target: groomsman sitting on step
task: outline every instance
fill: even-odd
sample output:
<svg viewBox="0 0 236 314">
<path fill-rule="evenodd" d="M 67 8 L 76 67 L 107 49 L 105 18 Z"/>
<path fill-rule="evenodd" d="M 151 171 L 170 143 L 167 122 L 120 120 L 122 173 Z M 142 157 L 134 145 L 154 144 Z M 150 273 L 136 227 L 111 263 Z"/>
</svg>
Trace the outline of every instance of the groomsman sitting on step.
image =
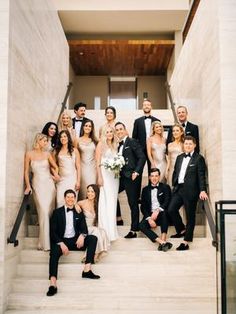
<svg viewBox="0 0 236 314">
<path fill-rule="evenodd" d="M 206 192 L 205 171 L 206 167 L 204 157 L 196 152 L 195 153 L 196 141 L 192 136 L 186 136 L 184 142 L 184 153 L 178 156 L 176 160 L 172 179 L 173 193 L 171 201 L 168 209 L 168 213 L 175 227 L 177 234 L 171 236 L 171 238 L 179 238 L 183 237 L 184 239 L 176 250 L 182 251 L 190 249 L 189 248 L 188 242 L 192 242 L 195 223 L 195 216 L 198 199 L 204 200 L 209 199 Z M 186 226 L 183 224 L 182 219 L 179 213 L 179 209 L 184 205 L 186 215 Z"/>
<path fill-rule="evenodd" d="M 94 263 L 94 258 L 97 242 L 97 237 L 93 235 L 88 235 L 88 230 L 83 212 L 79 213 L 75 210 L 76 194 L 73 190 L 66 190 L 64 194 L 65 205 L 54 210 L 50 222 L 50 230 L 51 248 L 49 264 L 49 274 L 50 286 L 47 293 L 47 296 L 54 296 L 57 292 L 57 278 L 59 258 L 63 255 L 67 256 L 72 251 L 84 251 L 87 249 L 84 271 L 82 273 L 82 278 L 97 279 L 101 277 L 94 274 L 91 269 L 91 264 Z"/>
<path fill-rule="evenodd" d="M 167 210 L 171 197 L 171 191 L 169 185 L 159 182 L 160 178 L 160 170 L 157 168 L 153 168 L 150 170 L 149 181 L 149 185 L 143 188 L 142 192 L 141 201 L 141 211 L 144 216 L 139 226 L 140 230 L 153 242 L 159 243 L 158 250 L 166 252 L 167 250 L 171 249 L 172 245 L 170 242 L 166 242 L 168 227 L 168 223 Z M 161 236 L 159 239 L 158 235 L 151 229 L 157 227 L 159 224 L 161 228 Z"/>
</svg>

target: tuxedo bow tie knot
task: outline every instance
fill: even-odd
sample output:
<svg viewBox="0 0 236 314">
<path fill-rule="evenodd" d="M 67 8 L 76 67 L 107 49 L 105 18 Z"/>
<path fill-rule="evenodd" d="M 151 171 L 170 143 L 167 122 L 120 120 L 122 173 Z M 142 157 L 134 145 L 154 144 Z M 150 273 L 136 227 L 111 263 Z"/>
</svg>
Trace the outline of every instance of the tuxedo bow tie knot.
<svg viewBox="0 0 236 314">
<path fill-rule="evenodd" d="M 124 146 L 124 141 L 123 140 L 119 142 L 118 149 L 118 151 L 123 144 Z"/>
<path fill-rule="evenodd" d="M 158 191 L 158 187 L 156 186 L 151 186 L 152 191 L 153 189 L 157 189 Z"/>
<path fill-rule="evenodd" d="M 187 154 L 185 154 L 184 158 L 189 157 L 191 158 L 191 154 L 189 153 Z"/>
<path fill-rule="evenodd" d="M 182 123 L 182 127 L 185 128 L 186 124 L 184 123 Z"/>
<path fill-rule="evenodd" d="M 71 208 L 67 208 L 67 212 L 73 211 L 72 212 L 75 210 L 75 207 Z"/>
<path fill-rule="evenodd" d="M 83 118 L 78 118 L 80 119 L 75 119 L 75 122 L 80 122 L 78 121 L 82 122 L 83 120 Z"/>
<path fill-rule="evenodd" d="M 151 119 L 151 117 L 149 116 L 145 116 L 144 119 Z"/>
</svg>

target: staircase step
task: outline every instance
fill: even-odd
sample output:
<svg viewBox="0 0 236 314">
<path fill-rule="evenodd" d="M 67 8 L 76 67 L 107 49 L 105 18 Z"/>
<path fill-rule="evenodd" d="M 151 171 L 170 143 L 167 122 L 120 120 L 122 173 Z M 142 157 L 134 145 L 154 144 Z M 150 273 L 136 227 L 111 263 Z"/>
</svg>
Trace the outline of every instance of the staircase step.
<svg viewBox="0 0 236 314">
<path fill-rule="evenodd" d="M 196 313 L 215 314 L 213 303 L 215 298 L 202 297 L 202 298 L 189 297 L 187 301 L 185 297 L 163 297 L 156 295 L 151 295 L 144 297 L 133 296 L 133 297 L 128 296 L 110 295 L 104 295 L 106 296 L 96 295 L 91 298 L 88 294 L 80 295 L 80 289 L 75 295 L 59 293 L 53 298 L 45 297 L 45 293 L 39 294 L 30 293 L 26 294 L 22 293 L 13 293 L 9 298 L 9 309 L 13 309 L 30 310 L 34 309 L 36 310 L 41 309 L 54 310 L 58 308 L 62 311 L 64 309 L 68 313 L 68 307 L 72 310 L 79 310 L 79 314 L 83 310 L 93 310 L 100 311 L 106 310 L 111 312 L 112 314 L 114 310 L 119 310 L 119 313 L 129 313 L 126 311 L 135 311 L 140 314 L 149 311 L 153 311 L 158 305 L 158 313 L 176 313 L 176 310 L 181 310 L 183 314 L 183 303 L 184 305 L 185 313 L 193 313 L 190 309 L 199 309 Z"/>
<path fill-rule="evenodd" d="M 39 230 L 39 226 L 33 225 L 28 225 L 28 237 L 38 237 Z M 197 225 L 195 228 L 194 235 L 194 237 L 201 237 L 201 238 L 205 236 L 205 226 L 201 225 Z M 121 237 L 124 237 L 129 231 L 130 230 L 130 226 L 129 225 L 125 225 L 123 226 L 118 226 L 118 232 Z M 170 226 L 168 230 L 168 235 L 171 235 L 176 233 L 176 232 L 173 226 Z M 145 237 L 142 232 L 138 232 L 138 237 Z M 159 228 L 155 229 L 158 235 L 160 234 L 160 228 L 158 227 Z"/>
</svg>

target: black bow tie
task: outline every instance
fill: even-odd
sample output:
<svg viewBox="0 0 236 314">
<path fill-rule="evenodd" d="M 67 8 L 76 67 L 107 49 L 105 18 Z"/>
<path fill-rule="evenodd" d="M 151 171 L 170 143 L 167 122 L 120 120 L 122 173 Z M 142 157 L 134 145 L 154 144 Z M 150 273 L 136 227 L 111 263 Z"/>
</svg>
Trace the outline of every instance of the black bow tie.
<svg viewBox="0 0 236 314">
<path fill-rule="evenodd" d="M 186 125 L 185 123 L 182 123 L 182 124 L 183 129 Z"/>
<path fill-rule="evenodd" d="M 185 154 L 184 158 L 189 157 L 191 158 L 191 154 L 189 153 L 187 154 Z"/>
<path fill-rule="evenodd" d="M 151 119 L 151 117 L 149 116 L 145 116 L 144 119 Z"/>
<path fill-rule="evenodd" d="M 75 119 L 75 122 L 80 122 L 78 121 L 82 122 L 83 120 L 83 118 L 79 118 L 81 119 Z"/>
<path fill-rule="evenodd" d="M 152 191 L 153 189 L 157 189 L 158 191 L 158 186 L 151 186 Z"/>
<path fill-rule="evenodd" d="M 123 140 L 119 142 L 118 147 L 118 151 L 123 144 L 124 146 L 124 141 Z"/>
<path fill-rule="evenodd" d="M 71 208 L 67 208 L 67 212 L 73 211 L 72 212 L 75 210 L 75 207 Z"/>
</svg>

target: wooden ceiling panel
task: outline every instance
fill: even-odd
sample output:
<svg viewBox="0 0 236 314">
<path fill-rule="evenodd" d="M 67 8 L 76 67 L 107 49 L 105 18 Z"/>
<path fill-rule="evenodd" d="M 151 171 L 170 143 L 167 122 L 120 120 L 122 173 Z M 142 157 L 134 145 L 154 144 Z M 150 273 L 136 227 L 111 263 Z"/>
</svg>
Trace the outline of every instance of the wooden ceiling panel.
<svg viewBox="0 0 236 314">
<path fill-rule="evenodd" d="M 162 75 L 166 73 L 167 68 L 174 48 L 174 40 L 69 40 L 70 52 L 70 61 L 76 75 L 87 75 L 124 76 L 160 75 Z"/>
</svg>

